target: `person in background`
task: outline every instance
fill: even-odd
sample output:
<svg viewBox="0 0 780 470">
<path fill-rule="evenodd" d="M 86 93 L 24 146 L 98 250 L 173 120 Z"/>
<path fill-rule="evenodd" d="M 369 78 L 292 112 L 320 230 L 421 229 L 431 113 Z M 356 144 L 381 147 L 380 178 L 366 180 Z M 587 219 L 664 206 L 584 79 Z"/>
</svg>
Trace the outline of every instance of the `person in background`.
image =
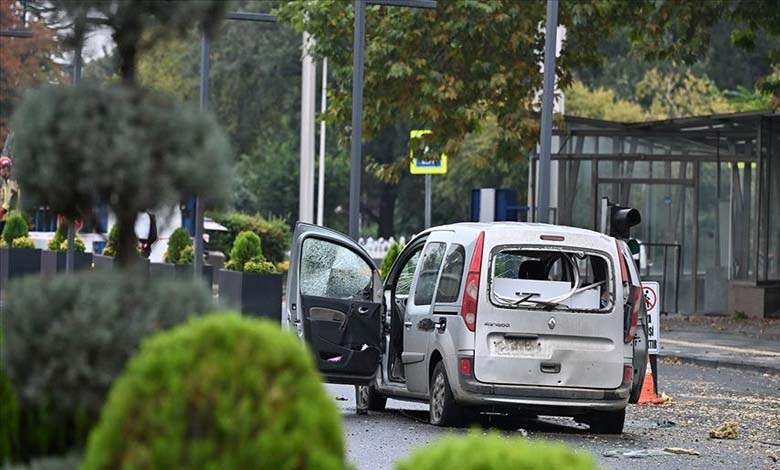
<svg viewBox="0 0 780 470">
<path fill-rule="evenodd" d="M 3 155 L 0 158 L 0 233 L 2 233 L 8 213 L 14 208 L 18 208 L 20 191 L 17 182 L 11 179 L 11 170 L 13 162 L 9 156 Z"/>
</svg>

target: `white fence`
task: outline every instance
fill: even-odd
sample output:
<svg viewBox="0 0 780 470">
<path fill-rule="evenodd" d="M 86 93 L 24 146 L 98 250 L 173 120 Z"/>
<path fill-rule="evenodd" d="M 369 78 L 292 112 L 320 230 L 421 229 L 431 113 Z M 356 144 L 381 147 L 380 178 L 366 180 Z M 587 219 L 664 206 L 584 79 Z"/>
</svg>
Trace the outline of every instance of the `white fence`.
<svg viewBox="0 0 780 470">
<path fill-rule="evenodd" d="M 361 237 L 358 241 L 359 245 L 366 250 L 366 251 L 374 260 L 380 260 L 384 258 L 391 244 L 396 242 L 402 245 L 406 244 L 406 238 L 402 237 L 396 240 L 392 237 L 388 239 L 381 238 L 375 239 L 370 237 L 365 239 Z"/>
</svg>

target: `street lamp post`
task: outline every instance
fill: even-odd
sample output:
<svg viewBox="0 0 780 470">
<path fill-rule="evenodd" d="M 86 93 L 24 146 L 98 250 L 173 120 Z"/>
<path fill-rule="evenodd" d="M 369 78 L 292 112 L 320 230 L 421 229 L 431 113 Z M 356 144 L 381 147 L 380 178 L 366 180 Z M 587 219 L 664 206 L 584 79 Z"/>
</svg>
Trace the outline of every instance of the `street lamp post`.
<svg viewBox="0 0 780 470">
<path fill-rule="evenodd" d="M 535 221 L 549 223 L 550 180 L 551 172 L 551 145 L 552 119 L 555 79 L 556 47 L 557 20 L 558 10 L 558 0 L 547 0 L 544 67 L 540 141 L 540 149 L 538 185 L 539 197 L 538 212 Z"/>
<path fill-rule="evenodd" d="M 364 54 L 365 42 L 365 9 L 367 4 L 374 5 L 432 9 L 436 8 L 436 0 L 355 0 L 354 5 L 355 14 L 354 21 L 353 56 L 352 99 L 352 120 L 350 182 L 349 191 L 349 236 L 355 240 L 359 239 L 360 231 L 360 202 L 362 167 L 362 121 Z"/>
<path fill-rule="evenodd" d="M 206 33 L 202 31 L 200 43 L 200 109 L 202 113 L 208 110 L 208 78 L 210 67 L 209 57 L 210 43 L 210 39 Z M 195 200 L 195 240 L 194 244 L 195 254 L 193 262 L 193 276 L 198 280 L 199 274 L 202 270 L 203 246 L 204 206 L 204 201 L 196 195 Z M 229 20 L 258 22 L 265 23 L 274 23 L 278 20 L 275 15 L 263 13 L 241 12 L 230 12 L 224 17 Z"/>
</svg>

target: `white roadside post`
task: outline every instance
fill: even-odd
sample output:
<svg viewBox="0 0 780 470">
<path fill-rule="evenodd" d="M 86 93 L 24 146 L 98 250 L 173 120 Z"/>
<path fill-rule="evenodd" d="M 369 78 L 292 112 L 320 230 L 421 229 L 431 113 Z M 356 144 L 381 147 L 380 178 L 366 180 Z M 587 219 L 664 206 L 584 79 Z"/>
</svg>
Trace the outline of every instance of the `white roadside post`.
<svg viewBox="0 0 780 470">
<path fill-rule="evenodd" d="M 648 354 L 655 387 L 656 387 L 655 394 L 658 395 L 657 358 L 660 351 L 660 322 L 661 300 L 660 283 L 653 281 L 642 282 L 643 290 L 643 296 L 645 303 L 647 314 L 648 336 L 647 334 L 648 348 Z"/>
</svg>

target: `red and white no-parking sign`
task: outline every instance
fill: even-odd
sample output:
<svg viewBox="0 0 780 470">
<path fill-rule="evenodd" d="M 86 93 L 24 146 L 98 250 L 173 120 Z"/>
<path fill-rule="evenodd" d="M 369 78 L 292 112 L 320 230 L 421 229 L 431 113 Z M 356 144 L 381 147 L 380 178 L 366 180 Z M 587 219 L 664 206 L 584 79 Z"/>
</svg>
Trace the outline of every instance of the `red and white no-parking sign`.
<svg viewBox="0 0 780 470">
<path fill-rule="evenodd" d="M 649 282 L 642 282 L 643 290 L 643 295 L 646 307 L 647 314 L 648 334 L 648 354 L 658 354 L 660 349 L 659 345 L 660 337 L 660 287 L 658 282 L 651 281 Z"/>
</svg>

